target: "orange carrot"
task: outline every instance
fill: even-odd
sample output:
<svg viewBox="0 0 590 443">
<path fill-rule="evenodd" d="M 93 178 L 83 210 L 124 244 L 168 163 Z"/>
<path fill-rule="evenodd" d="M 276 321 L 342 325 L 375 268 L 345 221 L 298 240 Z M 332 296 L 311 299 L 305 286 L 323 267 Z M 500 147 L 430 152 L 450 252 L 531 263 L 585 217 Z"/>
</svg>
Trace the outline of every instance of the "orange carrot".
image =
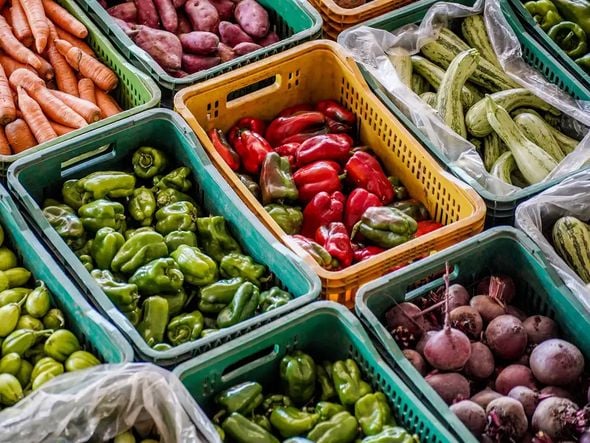
<svg viewBox="0 0 590 443">
<path fill-rule="evenodd" d="M 78 48 L 73 46 L 64 40 L 59 39 L 54 42 L 58 50 L 66 59 L 68 63 L 84 77 L 89 78 L 101 89 L 105 91 L 109 91 L 115 88 L 118 83 L 117 75 L 109 68 L 97 60 L 87 55 Z"/>
<path fill-rule="evenodd" d="M 95 104 L 75 96 L 70 95 L 64 92 L 54 90 L 50 90 L 51 93 L 84 118 L 88 123 L 92 123 L 101 119 L 101 109 Z"/>
<path fill-rule="evenodd" d="M 97 104 L 101 110 L 103 118 L 106 118 L 119 113 L 123 111 L 122 110 L 114 99 L 100 89 L 96 89 L 95 92 L 96 96 Z"/>
<path fill-rule="evenodd" d="M 52 65 L 44 58 L 42 56 L 36 55 L 36 56 L 39 60 L 41 64 L 41 67 L 38 72 L 42 78 L 48 81 L 53 79 L 55 75 L 54 69 Z"/>
<path fill-rule="evenodd" d="M 41 0 L 19 0 L 24 11 L 35 41 L 35 46 L 38 53 L 40 54 L 44 52 L 49 36 L 49 30 L 45 13 L 42 2 Z"/>
<path fill-rule="evenodd" d="M 9 56 L 4 54 L 0 54 L 0 64 L 4 69 L 8 78 L 16 69 L 26 69 L 33 73 L 37 74 L 37 71 L 29 65 L 21 63 L 15 60 Z"/>
<path fill-rule="evenodd" d="M 0 0 L 0 8 L 2 8 L 4 6 L 5 2 L 5 0 Z"/>
<path fill-rule="evenodd" d="M 15 120 L 16 118 L 16 109 L 9 83 L 4 70 L 0 65 L 0 125 L 4 126 L 5 125 Z"/>
<path fill-rule="evenodd" d="M 74 36 L 56 25 L 56 31 L 59 38 L 68 42 L 73 46 L 77 47 L 85 53 L 94 58 L 97 57 L 96 56 L 92 48 L 81 39 Z"/>
<path fill-rule="evenodd" d="M 56 47 L 54 41 L 58 37 L 55 28 L 52 23 L 49 23 L 50 31 L 50 39 L 48 43 L 47 54 L 50 62 L 54 69 L 56 82 L 58 89 L 72 95 L 78 96 L 78 85 L 75 73 L 63 56 L 59 52 Z"/>
<path fill-rule="evenodd" d="M 58 136 L 51 126 L 47 118 L 44 114 L 39 104 L 28 95 L 24 88 L 20 87 L 17 88 L 18 96 L 18 103 L 27 124 L 33 133 L 38 143 L 42 143 L 53 139 Z"/>
<path fill-rule="evenodd" d="M 9 124 L 4 128 L 7 139 L 14 154 L 19 153 L 38 144 L 27 123 L 22 119 L 18 119 Z"/>
<path fill-rule="evenodd" d="M 2 16 L 4 17 L 8 24 L 11 28 L 13 27 L 12 18 L 10 10 L 12 8 L 4 8 L 6 9 L 2 10 Z"/>
<path fill-rule="evenodd" d="M 30 47 L 33 42 L 33 35 L 28 23 L 26 16 L 22 7 L 19 0 L 12 0 L 12 6 L 10 9 L 11 21 L 12 21 L 11 25 L 14 33 L 17 39 L 22 42 L 25 46 Z"/>
<path fill-rule="evenodd" d="M 56 122 L 72 128 L 79 128 L 87 126 L 86 120 L 59 99 L 52 94 L 50 90 L 46 88 L 43 81 L 33 74 L 25 70 L 17 70 L 9 78 L 10 83 L 13 88 L 21 87 L 39 104 L 46 116 Z M 22 109 L 23 113 L 26 119 L 26 112 Z"/>
<path fill-rule="evenodd" d="M 11 155 L 12 153 L 8 140 L 5 134 L 4 128 L 0 127 L 0 155 Z"/>
<path fill-rule="evenodd" d="M 0 45 L 5 52 L 13 58 L 18 61 L 25 64 L 29 64 L 36 69 L 41 69 L 41 63 L 33 52 L 24 46 L 21 42 L 17 40 L 8 24 L 4 18 L 5 17 L 0 16 Z"/>
<path fill-rule="evenodd" d="M 75 36 L 82 39 L 88 37 L 88 31 L 85 25 L 83 24 L 70 14 L 67 10 L 51 0 L 42 0 L 46 15 L 54 24 Z"/>
<path fill-rule="evenodd" d="M 96 98 L 95 89 L 93 81 L 87 78 L 81 78 L 78 83 L 79 97 L 92 103 L 96 104 Z"/>
<path fill-rule="evenodd" d="M 58 136 L 61 136 L 66 134 L 75 130 L 74 128 L 71 128 L 60 124 L 50 120 L 49 122 L 51 126 Z"/>
</svg>

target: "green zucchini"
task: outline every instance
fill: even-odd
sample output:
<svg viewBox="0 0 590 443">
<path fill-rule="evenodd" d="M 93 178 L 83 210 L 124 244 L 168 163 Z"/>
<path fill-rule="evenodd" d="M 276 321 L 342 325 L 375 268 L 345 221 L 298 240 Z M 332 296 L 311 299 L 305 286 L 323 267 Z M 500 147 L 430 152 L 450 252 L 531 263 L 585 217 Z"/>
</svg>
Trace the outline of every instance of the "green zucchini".
<svg viewBox="0 0 590 443">
<path fill-rule="evenodd" d="M 521 172 L 517 169 L 515 169 L 511 175 L 511 181 L 513 185 L 522 188 L 524 188 L 530 185 L 523 176 Z"/>
<path fill-rule="evenodd" d="M 479 54 L 476 49 L 471 48 L 459 54 L 449 66 L 443 77 L 440 87 L 437 93 L 437 99 L 436 108 L 439 115 L 446 124 L 458 134 L 467 139 L 467 130 L 465 124 L 463 108 L 461 100 L 461 93 L 464 84 L 476 68 L 478 64 Z"/>
<path fill-rule="evenodd" d="M 507 111 L 501 107 L 488 95 L 486 99 L 487 118 L 493 129 L 505 143 L 512 153 L 519 169 L 527 181 L 532 184 L 542 181 L 557 165 L 554 159 L 541 148 L 529 140 L 514 122 Z"/>
<path fill-rule="evenodd" d="M 590 226 L 577 218 L 572 216 L 566 216 L 557 220 L 554 225 L 552 231 L 552 237 L 554 246 L 557 252 L 562 258 L 586 284 L 590 283 Z"/>
<path fill-rule="evenodd" d="M 493 176 L 499 179 L 508 184 L 512 184 L 511 175 L 517 168 L 512 152 L 507 151 L 500 155 L 493 165 L 490 172 Z"/>
<path fill-rule="evenodd" d="M 484 154 L 483 159 L 485 168 L 489 172 L 492 168 L 494 164 L 503 153 L 507 151 L 507 148 L 499 137 L 495 132 L 493 132 L 484 138 L 483 137 Z"/>
<path fill-rule="evenodd" d="M 550 111 L 554 113 L 560 112 L 525 88 L 516 88 L 491 94 L 490 97 L 501 107 L 509 112 L 518 107 L 529 106 L 545 111 Z M 468 111 L 465 117 L 465 122 L 468 130 L 473 136 L 480 137 L 484 137 L 492 132 L 492 128 L 486 117 L 487 111 L 485 98 L 471 107 Z"/>
<path fill-rule="evenodd" d="M 422 100 L 434 109 L 436 109 L 437 98 L 437 94 L 433 92 L 426 92 L 422 94 L 421 93 L 420 97 Z"/>
<path fill-rule="evenodd" d="M 481 154 L 483 147 L 483 140 L 478 138 L 470 138 L 468 141 L 474 146 L 477 152 L 481 155 Z"/>
<path fill-rule="evenodd" d="M 388 54 L 389 59 L 396 71 L 401 82 L 407 86 L 411 88 L 412 70 L 412 63 L 409 55 L 405 54 L 400 55 L 396 54 Z"/>
<path fill-rule="evenodd" d="M 562 150 L 566 155 L 574 151 L 578 145 L 579 141 L 568 136 L 564 134 L 549 124 L 550 131 L 551 129 L 552 134 L 560 146 Z"/>
<path fill-rule="evenodd" d="M 419 95 L 430 91 L 430 86 L 429 82 L 420 75 L 416 73 L 413 73 L 411 79 L 411 87 L 412 91 Z"/>
<path fill-rule="evenodd" d="M 483 58 L 501 70 L 503 69 L 490 42 L 483 16 L 481 15 L 473 15 L 465 18 L 461 25 L 462 34 L 467 43 L 478 50 Z"/>
<path fill-rule="evenodd" d="M 528 139 L 543 149 L 554 158 L 558 163 L 566 157 L 553 135 L 549 125 L 545 121 L 545 120 L 537 115 L 529 113 L 520 113 L 514 118 L 514 122 L 520 127 Z"/>
</svg>

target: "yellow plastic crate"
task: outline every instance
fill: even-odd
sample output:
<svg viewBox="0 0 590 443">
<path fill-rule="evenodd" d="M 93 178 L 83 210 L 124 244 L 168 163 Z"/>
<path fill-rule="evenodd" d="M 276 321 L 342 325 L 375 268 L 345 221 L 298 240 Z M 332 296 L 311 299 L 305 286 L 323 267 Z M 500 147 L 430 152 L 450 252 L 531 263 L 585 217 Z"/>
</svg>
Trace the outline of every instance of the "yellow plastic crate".
<svg viewBox="0 0 590 443">
<path fill-rule="evenodd" d="M 485 203 L 473 190 L 446 172 L 389 111 L 370 90 L 353 60 L 345 56 L 337 44 L 326 40 L 311 42 L 216 78 L 182 90 L 175 97 L 175 107 L 194 130 L 215 165 L 238 195 L 270 231 L 311 265 L 322 281 L 322 297 L 350 306 L 354 305 L 354 295 L 360 286 L 387 273 L 393 267 L 404 264 L 450 246 L 483 230 L 485 214 Z M 358 136 L 363 144 L 370 146 L 380 158 L 389 174 L 400 177 L 412 196 L 423 203 L 437 221 L 447 226 L 340 271 L 328 271 L 322 268 L 282 230 L 241 182 L 215 150 L 207 134 L 208 129 L 217 128 L 227 131 L 240 117 L 253 116 L 267 120 L 273 119 L 283 108 L 306 102 L 315 102 L 324 99 L 337 99 L 357 115 Z"/>
</svg>

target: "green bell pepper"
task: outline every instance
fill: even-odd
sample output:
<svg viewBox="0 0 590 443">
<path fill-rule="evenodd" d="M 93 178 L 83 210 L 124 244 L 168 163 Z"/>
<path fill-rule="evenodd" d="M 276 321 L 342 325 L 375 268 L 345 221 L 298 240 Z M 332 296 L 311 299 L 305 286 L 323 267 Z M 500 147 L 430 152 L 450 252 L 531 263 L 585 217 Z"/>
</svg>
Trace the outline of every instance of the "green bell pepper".
<svg viewBox="0 0 590 443">
<path fill-rule="evenodd" d="M 92 256 L 84 254 L 85 255 L 80 255 L 79 258 L 80 261 L 88 272 L 90 272 L 95 268 L 94 263 Z"/>
<path fill-rule="evenodd" d="M 325 401 L 333 398 L 337 395 L 332 379 L 332 365 L 329 361 L 323 361 L 321 365 L 317 365 L 317 375 L 319 386 L 321 390 L 320 399 Z"/>
<path fill-rule="evenodd" d="M 110 269 L 111 263 L 119 250 L 125 242 L 125 238 L 121 233 L 110 227 L 104 227 L 98 230 L 91 246 L 91 255 L 97 268 L 102 269 Z"/>
<path fill-rule="evenodd" d="M 272 310 L 285 305 L 292 300 L 291 294 L 275 286 L 268 290 L 261 293 L 260 296 L 260 302 L 259 307 L 262 312 L 268 312 Z"/>
<path fill-rule="evenodd" d="M 313 396 L 315 392 L 316 376 L 317 372 L 315 363 L 311 356 L 300 351 L 296 351 L 283 357 L 280 363 L 280 378 L 284 388 L 284 392 L 289 396 L 294 403 L 303 405 L 308 402 Z"/>
<path fill-rule="evenodd" d="M 157 221 L 155 226 L 156 230 L 163 235 L 166 235 L 174 231 L 197 231 L 196 221 L 198 216 L 198 208 L 191 203 L 186 201 L 181 201 L 166 206 L 159 209 L 155 215 Z"/>
<path fill-rule="evenodd" d="M 157 188 L 161 189 L 172 188 L 177 190 L 181 192 L 186 192 L 190 190 L 192 186 L 192 183 L 189 178 L 191 174 L 190 168 L 183 166 L 175 169 L 166 175 L 160 178 L 154 176 L 154 184 Z"/>
<path fill-rule="evenodd" d="M 193 247 L 197 247 L 197 237 L 195 233 L 191 231 L 183 231 L 179 230 L 177 231 L 173 231 L 167 234 L 164 239 L 168 249 L 169 254 L 176 250 L 180 245 L 185 245 Z"/>
<path fill-rule="evenodd" d="M 78 180 L 74 179 L 68 180 L 62 185 L 62 196 L 64 203 L 72 208 L 76 211 L 85 204 L 89 203 L 92 199 L 91 195 L 82 191 L 78 186 Z"/>
<path fill-rule="evenodd" d="M 138 268 L 134 274 L 129 278 L 128 282 L 137 285 L 139 292 L 143 295 L 153 295 L 161 293 L 175 293 L 181 289 L 184 281 L 184 277 L 183 273 L 179 268 L 175 260 L 171 258 L 160 258 Z"/>
<path fill-rule="evenodd" d="M 259 300 L 259 290 L 256 286 L 249 282 L 244 282 L 238 289 L 229 305 L 224 308 L 217 316 L 217 326 L 220 328 L 226 328 L 248 319 L 255 315 Z"/>
<path fill-rule="evenodd" d="M 244 174 L 238 173 L 237 175 L 239 179 L 246 187 L 255 197 L 256 199 L 260 200 L 261 196 L 261 192 L 259 184 L 250 176 L 246 174 Z"/>
<path fill-rule="evenodd" d="M 265 156 L 261 169 L 260 180 L 260 186 L 262 193 L 262 201 L 264 205 L 277 201 L 291 200 L 294 201 L 298 199 L 299 193 L 292 176 L 290 163 L 288 157 L 281 157 L 277 152 L 271 152 Z"/>
<path fill-rule="evenodd" d="M 280 204 L 270 204 L 263 207 L 270 216 L 287 234 L 292 235 L 297 234 L 300 232 L 303 221 L 303 214 L 300 208 L 296 207 L 292 207 Z"/>
<path fill-rule="evenodd" d="M 360 443 L 419 443 L 420 441 L 416 435 L 409 434 L 407 430 L 401 427 L 395 426 L 387 426 L 383 428 L 383 431 L 378 434 L 370 436 L 365 437 Z"/>
<path fill-rule="evenodd" d="M 397 209 L 390 207 L 369 207 L 364 213 L 360 221 L 354 226 L 351 238 L 353 238 L 357 232 L 363 235 L 365 238 L 378 246 L 385 248 L 391 248 L 397 246 L 410 240 L 417 229 L 417 223 L 414 219 Z"/>
<path fill-rule="evenodd" d="M 220 280 L 205 287 L 201 288 L 199 296 L 198 309 L 203 312 L 209 314 L 217 314 L 223 310 L 232 300 L 237 291 L 244 282 L 244 280 L 240 277 L 226 280 Z"/>
<path fill-rule="evenodd" d="M 367 394 L 360 398 L 354 405 L 354 410 L 355 416 L 362 430 L 365 435 L 375 435 L 380 433 L 388 425 L 393 426 L 396 424 L 391 414 L 391 410 L 385 396 L 381 391 L 373 394 Z"/>
<path fill-rule="evenodd" d="M 156 296 L 146 298 L 142 305 L 143 313 L 143 317 L 140 323 L 138 324 L 137 329 L 140 334 L 149 346 L 152 347 L 159 343 L 163 342 L 167 324 L 168 322 L 168 306 L 167 302 L 163 297 Z"/>
<path fill-rule="evenodd" d="M 167 159 L 166 154 L 162 151 L 153 147 L 143 146 L 135 151 L 132 157 L 132 164 L 135 175 L 144 179 L 149 179 L 163 172 L 167 166 Z"/>
<path fill-rule="evenodd" d="M 287 407 L 292 405 L 292 402 L 290 398 L 286 396 L 278 394 L 272 394 L 265 397 L 262 405 L 262 409 L 267 413 L 271 413 L 274 408 L 278 407 Z"/>
<path fill-rule="evenodd" d="M 529 1 L 524 4 L 524 6 L 533 17 L 533 18 L 540 26 L 544 31 L 548 31 L 550 28 L 563 20 L 559 14 L 556 7 L 551 0 L 538 0 L 534 1 Z"/>
<path fill-rule="evenodd" d="M 73 209 L 66 205 L 60 205 L 58 206 L 48 206 L 43 209 L 43 214 L 49 223 L 57 232 L 70 248 L 75 250 L 81 248 L 86 242 L 86 237 L 84 227 L 82 222 Z"/>
<path fill-rule="evenodd" d="M 172 318 L 167 327 L 167 334 L 168 340 L 173 346 L 177 346 L 183 343 L 196 340 L 199 338 L 203 328 L 203 315 L 198 311 L 194 311 L 190 313 L 185 313 Z"/>
<path fill-rule="evenodd" d="M 321 421 L 328 420 L 338 413 L 339 413 L 347 409 L 342 405 L 325 401 L 321 401 L 316 404 L 315 409 L 316 413 L 319 415 Z M 320 366 L 318 366 L 319 371 Z"/>
<path fill-rule="evenodd" d="M 352 406 L 362 397 L 372 392 L 372 388 L 369 384 L 362 380 L 359 368 L 354 360 L 350 359 L 345 359 L 347 360 L 334 362 L 332 368 L 332 377 L 336 391 L 341 403 L 345 406 Z"/>
<path fill-rule="evenodd" d="M 90 174 L 77 181 L 77 187 L 79 191 L 90 195 L 93 200 L 104 199 L 105 197 L 114 198 L 121 198 L 128 197 L 132 194 L 135 187 L 135 178 L 133 175 L 119 171 L 98 171 Z"/>
<path fill-rule="evenodd" d="M 426 207 L 420 202 L 414 199 L 410 199 L 406 200 L 400 200 L 394 202 L 388 205 L 403 212 L 412 218 L 417 221 L 421 221 L 428 220 L 431 218 L 429 213 Z"/>
<path fill-rule="evenodd" d="M 182 312 L 183 309 L 187 303 L 188 297 L 183 287 L 180 290 L 174 293 L 167 293 L 157 294 L 167 300 L 169 308 L 169 315 L 174 316 Z"/>
<path fill-rule="evenodd" d="M 353 443 L 357 435 L 357 421 L 349 412 L 343 411 L 334 415 L 330 420 L 321 422 L 318 424 L 308 433 L 307 438 L 313 442 L 322 443 Z"/>
<path fill-rule="evenodd" d="M 267 268 L 263 265 L 255 263 L 253 258 L 249 256 L 237 253 L 229 253 L 221 259 L 219 267 L 221 275 L 225 278 L 241 277 L 255 284 L 255 285 L 260 286 L 262 282 L 266 282 L 271 277 L 267 275 Z"/>
<path fill-rule="evenodd" d="M 91 275 L 107 296 L 123 313 L 130 312 L 136 309 L 139 298 L 139 293 L 137 285 L 117 280 L 109 270 L 100 270 L 96 269 L 91 272 Z"/>
<path fill-rule="evenodd" d="M 578 24 L 587 34 L 590 34 L 590 1 L 586 0 L 551 0 L 561 15 L 564 19 Z"/>
<path fill-rule="evenodd" d="M 94 233 L 104 227 L 110 227 L 116 230 L 123 232 L 126 225 L 123 204 L 103 199 L 99 199 L 91 202 L 79 208 L 78 214 L 85 229 Z"/>
<path fill-rule="evenodd" d="M 577 59 L 576 58 L 575 63 L 583 69 L 586 73 L 590 75 L 590 53 L 587 54 Z"/>
<path fill-rule="evenodd" d="M 281 443 L 270 432 L 238 413 L 233 413 L 223 421 L 222 427 L 226 434 L 236 443 Z"/>
<path fill-rule="evenodd" d="M 137 326 L 141 320 L 142 316 L 142 309 L 139 307 L 135 307 L 135 308 L 129 311 L 123 313 L 125 316 L 134 327 L 138 327 Z"/>
<path fill-rule="evenodd" d="M 269 432 L 273 431 L 271 423 L 268 417 L 264 415 L 258 414 L 254 414 L 252 417 L 252 421 Z"/>
<path fill-rule="evenodd" d="M 273 410 L 270 416 L 270 423 L 278 430 L 282 437 L 287 438 L 303 434 L 311 430 L 316 425 L 319 420 L 319 415 L 315 413 L 310 413 L 304 412 L 293 406 L 287 407 L 278 407 Z"/>
<path fill-rule="evenodd" d="M 216 403 L 230 414 L 236 412 L 247 415 L 254 411 L 263 401 L 262 386 L 256 382 L 244 382 L 221 392 L 215 398 Z"/>
<path fill-rule="evenodd" d="M 166 206 L 170 204 L 175 203 L 182 201 L 186 201 L 189 202 L 195 206 L 198 206 L 195 200 L 187 194 L 181 192 L 175 189 L 171 188 L 166 189 L 159 189 L 156 194 L 156 203 L 158 208 Z"/>
<path fill-rule="evenodd" d="M 548 36 L 557 43 L 558 46 L 565 51 L 568 56 L 572 58 L 577 58 L 586 54 L 588 49 L 587 42 L 587 36 L 583 29 L 576 23 L 568 21 L 563 21 L 550 28 L 548 32 Z"/>
<path fill-rule="evenodd" d="M 146 232 L 137 233 L 130 237 L 119 250 L 113 259 L 111 265 L 111 269 L 116 272 L 132 273 L 143 265 L 155 259 L 168 255 L 168 249 L 162 235 L 153 231 L 144 231 Z"/>
<path fill-rule="evenodd" d="M 154 194 L 151 190 L 145 187 L 141 187 L 134 190 L 129 202 L 128 207 L 129 213 L 134 220 L 138 222 L 143 226 L 150 225 L 152 222 L 152 218 L 156 210 L 156 202 Z"/>
<path fill-rule="evenodd" d="M 135 229 L 127 229 L 124 233 L 125 240 L 130 240 L 128 239 L 135 235 L 144 232 L 155 232 L 154 228 L 150 226 L 146 226 Z"/>
<path fill-rule="evenodd" d="M 206 254 L 219 263 L 225 254 L 234 252 L 241 253 L 241 248 L 237 241 L 232 236 L 229 232 L 224 217 L 220 216 L 212 216 L 208 217 L 202 217 L 197 219 L 197 228 L 200 242 Z"/>
<path fill-rule="evenodd" d="M 217 280 L 218 270 L 215 261 L 201 252 L 198 248 L 185 245 L 180 245 L 170 256 L 177 264 L 184 275 L 185 281 L 189 284 L 197 286 L 204 286 L 212 283 Z"/>
</svg>

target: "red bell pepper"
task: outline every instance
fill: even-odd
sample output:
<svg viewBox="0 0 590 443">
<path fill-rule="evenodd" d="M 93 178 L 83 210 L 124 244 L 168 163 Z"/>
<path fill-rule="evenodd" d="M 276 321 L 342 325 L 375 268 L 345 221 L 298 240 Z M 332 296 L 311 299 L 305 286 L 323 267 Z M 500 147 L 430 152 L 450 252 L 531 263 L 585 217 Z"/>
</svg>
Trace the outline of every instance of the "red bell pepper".
<svg viewBox="0 0 590 443">
<path fill-rule="evenodd" d="M 351 232 L 354 226 L 362 217 L 362 216 L 368 207 L 382 206 L 381 200 L 377 196 L 362 188 L 355 188 L 348 196 L 345 207 L 344 216 L 344 224 L 348 230 L 348 232 Z"/>
<path fill-rule="evenodd" d="M 224 134 L 222 130 L 213 128 L 207 132 L 210 138 L 215 149 L 227 164 L 233 171 L 238 171 L 240 166 L 240 158 L 239 156 L 229 143 Z"/>
<path fill-rule="evenodd" d="M 266 123 L 262 120 L 257 118 L 251 117 L 244 117 L 239 120 L 235 125 L 240 129 L 248 129 L 261 135 L 264 135 L 266 130 Z"/>
<path fill-rule="evenodd" d="M 356 122 L 356 117 L 354 113 L 348 110 L 342 105 L 336 101 L 332 100 L 322 100 L 316 104 L 315 110 L 323 113 L 326 117 L 336 122 L 349 127 L 352 129 Z"/>
<path fill-rule="evenodd" d="M 317 136 L 324 135 L 329 133 L 328 127 L 324 127 L 316 131 L 301 133 L 290 136 L 284 139 L 283 144 L 294 143 L 302 143 L 309 139 Z"/>
<path fill-rule="evenodd" d="M 352 264 L 353 256 L 353 251 L 350 238 L 346 228 L 342 222 L 334 222 L 327 225 L 320 226 L 316 231 L 315 238 L 316 242 L 323 246 L 331 256 L 337 259 L 343 269 Z"/>
<path fill-rule="evenodd" d="M 353 257 L 355 262 L 360 262 L 366 260 L 383 252 L 387 250 L 377 246 L 367 246 L 362 248 L 358 247 L 353 247 Z"/>
<path fill-rule="evenodd" d="M 299 192 L 299 200 L 305 203 L 313 199 L 315 195 L 322 191 L 329 193 L 337 191 L 341 191 L 342 187 L 339 174 L 342 169 L 338 163 L 331 161 L 318 161 L 300 168 L 292 175 Z"/>
<path fill-rule="evenodd" d="M 315 112 L 304 112 L 294 115 L 276 118 L 271 122 L 266 131 L 266 138 L 272 146 L 278 146 L 286 142 L 285 139 L 297 134 L 311 132 L 318 130 L 325 126 L 325 116 L 320 112 Z"/>
<path fill-rule="evenodd" d="M 298 104 L 284 109 L 280 112 L 279 117 L 284 117 L 298 114 L 300 113 L 314 111 L 314 107 L 310 104 L 306 103 L 301 103 L 303 104 Z"/>
<path fill-rule="evenodd" d="M 345 166 L 345 170 L 347 174 L 347 178 L 358 187 L 363 188 L 377 196 L 385 206 L 394 199 L 394 190 L 392 185 L 389 181 L 377 159 L 373 156 L 363 151 L 358 151 L 349 159 Z"/>
<path fill-rule="evenodd" d="M 238 130 L 239 137 L 238 141 L 235 142 L 234 147 L 240 156 L 245 172 L 252 174 L 258 174 L 262 164 L 267 154 L 273 152 L 272 148 L 264 138 L 264 137 L 257 133 L 247 129 L 242 130 Z"/>
<path fill-rule="evenodd" d="M 339 162 L 344 162 L 351 156 L 350 152 L 352 148 L 353 142 L 352 138 L 345 134 L 327 134 L 317 136 L 309 139 L 302 143 L 296 154 L 296 164 L 300 167 L 313 162 L 323 160 L 331 160 Z"/>
<path fill-rule="evenodd" d="M 296 164 L 295 156 L 297 151 L 301 144 L 293 142 L 294 143 L 289 143 L 283 144 L 273 149 L 281 156 L 288 158 L 292 168 L 295 168 Z"/>
<path fill-rule="evenodd" d="M 330 133 L 338 134 L 343 133 L 352 133 L 353 129 L 354 128 L 344 123 L 339 122 L 333 119 L 326 117 L 326 125 Z"/>
<path fill-rule="evenodd" d="M 434 231 L 444 226 L 441 224 L 432 220 L 417 221 L 417 230 L 414 236 L 416 238 L 426 234 Z"/>
<path fill-rule="evenodd" d="M 345 197 L 341 192 L 337 191 L 330 194 L 327 192 L 319 192 L 305 207 L 303 213 L 303 222 L 301 234 L 309 238 L 314 238 L 316 231 L 320 226 L 327 225 L 333 222 L 341 222 L 343 216 Z"/>
</svg>

